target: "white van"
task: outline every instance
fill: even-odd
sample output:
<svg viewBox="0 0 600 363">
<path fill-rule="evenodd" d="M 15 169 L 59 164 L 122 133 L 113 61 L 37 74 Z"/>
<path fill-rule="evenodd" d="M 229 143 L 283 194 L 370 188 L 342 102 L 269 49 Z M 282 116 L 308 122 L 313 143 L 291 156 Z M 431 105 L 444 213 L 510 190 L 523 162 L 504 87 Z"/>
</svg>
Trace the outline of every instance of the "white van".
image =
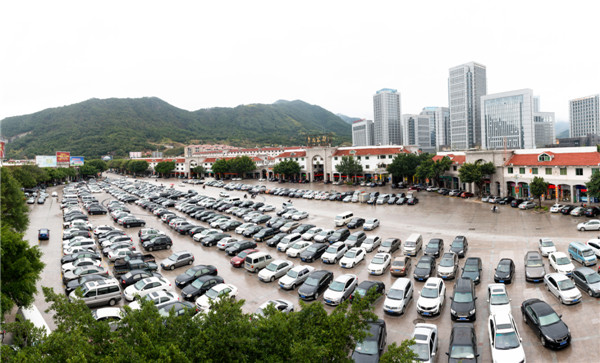
<svg viewBox="0 0 600 363">
<path fill-rule="evenodd" d="M 52 331 L 50 329 L 48 325 L 40 312 L 35 305 L 32 304 L 30 307 L 20 307 L 16 313 L 21 316 L 25 319 L 31 322 L 36 328 L 40 328 L 45 331 L 46 335 L 50 335 Z"/>
<path fill-rule="evenodd" d="M 238 197 L 231 197 L 224 199 L 224 202 L 229 203 L 231 203 L 236 202 L 242 200 Z"/>
<path fill-rule="evenodd" d="M 261 252 L 256 252 L 249 255 L 245 258 L 245 264 L 244 266 L 247 271 L 251 272 L 255 272 L 260 270 L 266 267 L 269 263 L 273 261 L 273 259 L 269 253 Z"/>
<path fill-rule="evenodd" d="M 353 217 L 353 212 L 349 211 L 346 211 L 336 216 L 334 221 L 336 226 L 339 227 L 346 225 Z"/>
<path fill-rule="evenodd" d="M 82 294 L 80 299 L 76 294 L 76 291 L 71 292 L 69 296 L 70 301 L 81 299 L 85 302 L 87 306 L 93 306 L 108 305 L 113 306 L 122 299 L 121 291 L 118 279 L 110 279 L 86 282 L 82 287 Z"/>
<path fill-rule="evenodd" d="M 421 234 L 415 233 L 413 233 L 406 239 L 403 245 L 403 251 L 405 255 L 412 256 L 417 256 L 422 247 L 423 242 Z"/>
</svg>

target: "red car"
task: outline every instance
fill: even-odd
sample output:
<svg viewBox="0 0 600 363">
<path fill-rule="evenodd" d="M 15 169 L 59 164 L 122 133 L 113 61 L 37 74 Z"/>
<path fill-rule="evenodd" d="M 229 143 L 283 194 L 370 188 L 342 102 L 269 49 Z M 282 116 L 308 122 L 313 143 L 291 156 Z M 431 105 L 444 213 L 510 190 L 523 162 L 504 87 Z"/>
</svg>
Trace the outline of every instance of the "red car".
<svg viewBox="0 0 600 363">
<path fill-rule="evenodd" d="M 248 249 L 241 252 L 236 256 L 231 259 L 230 262 L 233 267 L 239 268 L 243 266 L 246 256 L 250 254 L 256 252 L 260 252 L 256 249 Z"/>
<path fill-rule="evenodd" d="M 469 192 L 465 192 L 461 193 L 460 197 L 463 198 L 469 198 L 474 196 L 474 194 Z"/>
</svg>

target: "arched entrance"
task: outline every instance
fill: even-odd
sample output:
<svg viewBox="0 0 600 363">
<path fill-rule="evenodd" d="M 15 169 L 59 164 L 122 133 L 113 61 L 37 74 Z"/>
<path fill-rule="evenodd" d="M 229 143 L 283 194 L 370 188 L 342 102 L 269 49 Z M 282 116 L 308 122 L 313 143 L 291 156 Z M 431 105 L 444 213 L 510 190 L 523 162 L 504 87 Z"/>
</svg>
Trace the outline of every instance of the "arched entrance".
<svg viewBox="0 0 600 363">
<path fill-rule="evenodd" d="M 561 202 L 571 202 L 571 186 L 566 184 L 560 184 L 559 187 L 558 191 L 559 199 Z"/>
</svg>

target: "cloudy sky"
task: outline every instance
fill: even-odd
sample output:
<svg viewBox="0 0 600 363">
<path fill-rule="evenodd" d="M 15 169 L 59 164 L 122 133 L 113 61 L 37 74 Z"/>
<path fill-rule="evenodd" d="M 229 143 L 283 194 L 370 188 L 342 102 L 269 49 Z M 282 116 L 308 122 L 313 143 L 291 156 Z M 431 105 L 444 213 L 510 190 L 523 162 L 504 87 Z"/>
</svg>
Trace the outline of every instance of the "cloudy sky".
<svg viewBox="0 0 600 363">
<path fill-rule="evenodd" d="M 220 106 L 228 107 L 252 103 L 271 103 L 279 99 L 300 99 L 349 116 L 372 118 L 372 95 L 380 88 L 396 88 L 402 93 L 402 113 L 417 113 L 425 106 L 446 106 L 448 68 L 474 60 L 487 66 L 488 94 L 530 87 L 541 99 L 541 111 L 555 111 L 558 121 L 568 121 L 568 100 L 600 92 L 599 23 L 600 1 L 447 1 L 162 1 L 60 1 L 5 1 L 0 7 L 0 118 L 25 114 L 95 98 L 156 96 L 178 107 L 189 110 Z"/>
</svg>

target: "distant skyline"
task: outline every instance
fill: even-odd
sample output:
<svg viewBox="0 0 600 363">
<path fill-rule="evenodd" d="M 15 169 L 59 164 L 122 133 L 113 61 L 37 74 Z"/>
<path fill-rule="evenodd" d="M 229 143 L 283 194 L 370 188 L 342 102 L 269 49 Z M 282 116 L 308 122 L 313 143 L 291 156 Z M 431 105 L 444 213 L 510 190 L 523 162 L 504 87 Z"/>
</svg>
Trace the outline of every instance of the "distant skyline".
<svg viewBox="0 0 600 363">
<path fill-rule="evenodd" d="M 487 66 L 487 94 L 530 88 L 541 101 L 541 111 L 556 112 L 556 122 L 568 121 L 569 100 L 600 93 L 600 65 L 597 56 L 599 2 L 591 1 L 564 2 L 554 1 L 505 1 L 498 3 L 465 0 L 414 2 L 304 1 L 300 2 L 260 1 L 197 2 L 119 1 L 88 2 L 60 1 L 4 2 L 0 8 L 0 26 L 3 55 L 0 59 L 0 119 L 80 102 L 92 98 L 125 98 L 158 97 L 173 105 L 187 110 L 299 99 L 348 116 L 373 119 L 373 94 L 383 88 L 397 89 L 401 96 L 403 114 L 417 114 L 427 106 L 448 106 L 447 86 L 449 68 L 473 61 Z"/>
</svg>

